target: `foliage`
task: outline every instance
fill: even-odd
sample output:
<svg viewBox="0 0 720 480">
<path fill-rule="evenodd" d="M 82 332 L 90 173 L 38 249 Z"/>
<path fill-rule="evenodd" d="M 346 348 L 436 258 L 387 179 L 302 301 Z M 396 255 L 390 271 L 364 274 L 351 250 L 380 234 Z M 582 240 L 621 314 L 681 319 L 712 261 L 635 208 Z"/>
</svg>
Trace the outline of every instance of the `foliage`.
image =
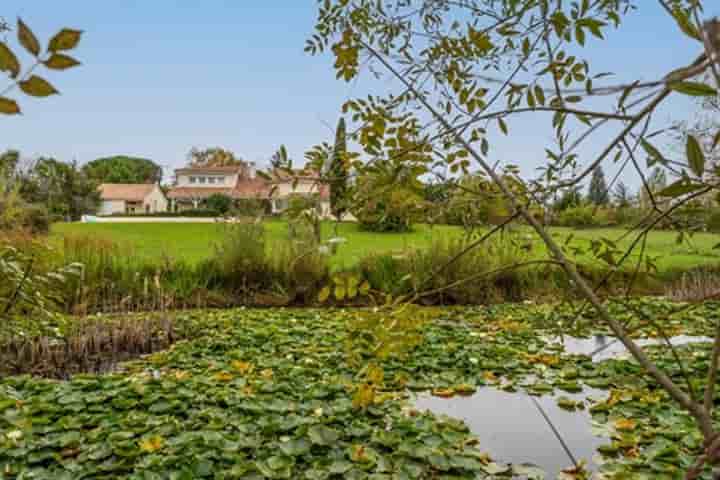
<svg viewBox="0 0 720 480">
<path fill-rule="evenodd" d="M 261 199 L 236 199 L 233 211 L 234 214 L 242 217 L 256 217 L 268 214 L 271 212 L 271 203 L 269 199 Z"/>
<path fill-rule="evenodd" d="M 5 41 L 0 42 L 0 71 L 7 73 L 11 80 L 11 85 L 5 90 L 5 94 L 16 86 L 26 95 L 34 97 L 47 97 L 59 93 L 52 84 L 43 78 L 33 73 L 40 66 L 52 71 L 63 71 L 77 66 L 81 63 L 64 52 L 75 49 L 79 43 L 82 33 L 78 30 L 63 28 L 49 40 L 47 47 L 43 47 L 28 25 L 18 18 L 17 27 L 17 38 L 22 47 L 32 58 L 29 66 L 23 70 L 21 62 L 16 53 Z M 11 115 L 20 114 L 21 110 L 16 100 L 0 95 L 0 113 Z"/>
<path fill-rule="evenodd" d="M 709 211 L 709 215 L 707 221 L 707 229 L 712 232 L 716 233 L 720 233 L 720 208 L 715 208 Z"/>
<path fill-rule="evenodd" d="M 234 166 L 242 166 L 245 162 L 231 151 L 220 147 L 214 147 L 202 149 L 196 147 L 191 149 L 188 155 L 188 163 L 192 166 L 205 166 L 209 167 Z"/>
<path fill-rule="evenodd" d="M 115 156 L 100 158 L 83 165 L 82 170 L 88 177 L 94 180 L 98 183 L 127 183 L 134 184 L 159 183 L 162 179 L 162 167 L 151 160 L 143 158 L 121 155 Z"/>
<path fill-rule="evenodd" d="M 601 165 L 594 169 L 590 182 L 587 200 L 598 206 L 604 206 L 608 204 L 610 200 L 610 196 L 604 172 Z"/>
<path fill-rule="evenodd" d="M 39 159 L 28 173 L 23 190 L 23 195 L 30 203 L 41 204 L 46 206 L 50 215 L 73 220 L 79 220 L 82 215 L 94 211 L 101 200 L 97 182 L 89 177 L 75 162 L 65 163 L 52 158 L 43 158 Z"/>
<path fill-rule="evenodd" d="M 490 388 L 544 395 L 590 386 L 598 390 L 589 398 L 582 397 L 605 441 L 598 454 L 602 457 L 601 473 L 628 478 L 677 478 L 678 467 L 690 461 L 701 448 L 702 437 L 686 415 L 666 399 L 636 364 L 623 358 L 595 362 L 587 355 L 565 351 L 553 340 L 553 325 L 576 317 L 576 335 L 584 337 L 605 331 L 592 313 L 577 316 L 573 305 L 509 305 L 480 309 L 410 309 L 402 321 L 415 320 L 405 342 L 374 359 L 382 374 L 368 367 L 361 379 L 377 387 L 368 404 L 354 401 L 360 388 L 347 381 L 357 373 L 357 356 L 367 359 L 374 346 L 388 342 L 356 342 L 375 332 L 393 331 L 371 325 L 390 318 L 362 311 L 330 311 L 278 309 L 181 312 L 175 320 L 179 334 L 190 338 L 168 350 L 126 364 L 115 375 L 79 376 L 62 383 L 24 376 L 0 379 L 0 430 L 0 460 L 7 474 L 54 478 L 100 475 L 146 478 L 150 476 L 204 477 L 209 475 L 284 478 L 355 478 L 370 474 L 429 479 L 441 471 L 444 478 L 520 478 L 521 467 L 508 466 L 484 453 L 488 432 L 480 431 L 476 439 L 461 422 L 412 408 L 405 399 L 407 389 L 449 395 Z M 678 334 L 705 335 L 711 332 L 719 305 L 709 304 L 690 312 L 666 301 L 635 301 L 629 306 L 646 312 Z M 710 359 L 706 344 L 680 349 L 683 359 L 693 358 L 690 373 L 699 386 Z M 654 358 L 676 378 L 683 377 L 664 348 L 649 349 Z M 640 320 L 621 302 L 610 305 L 614 312 L 634 326 Z M 110 461 L 115 452 L 123 452 L 122 461 Z"/>
<path fill-rule="evenodd" d="M 561 226 L 580 228 L 584 228 L 594 226 L 603 226 L 604 224 L 597 216 L 598 208 L 590 204 L 586 205 L 572 206 L 560 211 L 557 217 L 556 223 Z"/>
<path fill-rule="evenodd" d="M 629 188 L 623 181 L 619 181 L 616 186 L 613 193 L 613 199 L 616 206 L 620 209 L 631 207 L 634 201 L 634 197 Z"/>
<path fill-rule="evenodd" d="M 334 217 L 339 221 L 343 218 L 344 213 L 348 210 L 348 203 L 349 199 L 348 188 L 348 182 L 349 158 L 347 154 L 347 145 L 345 120 L 341 116 L 336 129 L 336 133 L 335 144 L 328 172 L 330 191 L 330 201 L 331 211 Z"/>
<path fill-rule="evenodd" d="M 405 232 L 411 230 L 413 223 L 421 217 L 423 203 L 422 194 L 423 187 L 418 178 L 424 171 L 424 167 L 420 165 L 409 165 L 383 160 L 379 160 L 366 167 L 357 181 L 357 190 L 353 213 L 357 218 L 361 228 L 369 231 L 382 232 Z"/>
<path fill-rule="evenodd" d="M 15 237 L 16 242 L 8 242 L 7 236 L 2 242 L 0 249 L 0 321 L 0 343 L 17 336 L 44 334 L 57 325 L 59 319 L 58 314 L 62 301 L 62 291 L 64 283 L 77 273 L 78 265 L 74 264 L 59 268 L 43 268 L 50 253 L 45 245 L 26 237 Z"/>
<path fill-rule="evenodd" d="M 572 208 L 576 208 L 581 206 L 583 202 L 583 198 L 581 193 L 578 188 L 569 188 L 562 192 L 560 198 L 556 201 L 554 205 L 554 209 L 559 212 Z"/>
<path fill-rule="evenodd" d="M 225 215 L 229 213 L 233 206 L 233 199 L 227 195 L 218 193 L 210 196 L 205 200 L 205 207 L 210 210 L 218 213 L 221 215 Z"/>
</svg>

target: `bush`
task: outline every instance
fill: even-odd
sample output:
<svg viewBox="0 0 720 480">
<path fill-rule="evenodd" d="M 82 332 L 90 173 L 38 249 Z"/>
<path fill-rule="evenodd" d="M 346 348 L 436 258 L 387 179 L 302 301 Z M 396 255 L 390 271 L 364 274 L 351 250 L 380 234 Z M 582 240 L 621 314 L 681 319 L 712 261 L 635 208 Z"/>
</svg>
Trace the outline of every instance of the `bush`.
<svg viewBox="0 0 720 480">
<path fill-rule="evenodd" d="M 579 228 L 596 227 L 608 226 L 612 223 L 610 219 L 610 210 L 599 208 L 593 205 L 583 205 L 581 206 L 569 207 L 561 212 L 557 215 L 556 224 L 559 226 Z"/>
<path fill-rule="evenodd" d="M 255 217 L 263 215 L 267 215 L 271 213 L 271 203 L 269 199 L 239 199 L 235 201 L 235 205 L 232 212 L 235 216 L 246 217 Z"/>
<path fill-rule="evenodd" d="M 449 262 L 468 246 L 468 240 L 458 238 L 434 240 L 429 248 L 408 250 L 401 255 L 381 255 L 370 257 L 361 263 L 362 275 L 370 282 L 372 289 L 397 294 L 422 293 L 421 301 L 428 303 L 480 304 L 523 300 L 531 294 L 546 288 L 546 281 L 538 268 L 528 267 L 510 268 L 529 259 L 530 243 L 524 237 L 506 235 L 489 240 L 483 246 L 470 250 L 455 261 Z"/>
<path fill-rule="evenodd" d="M 19 227 L 26 230 L 32 234 L 46 234 L 49 232 L 51 223 L 49 213 L 45 207 L 37 205 L 26 205 L 22 210 L 19 220 L 19 225 L 15 225 L 15 228 Z"/>
<path fill-rule="evenodd" d="M 230 211 L 233 204 L 232 198 L 227 195 L 217 193 L 208 197 L 205 201 L 205 205 L 207 210 L 214 211 L 222 215 L 226 215 Z"/>
<path fill-rule="evenodd" d="M 708 231 L 715 233 L 720 233 L 720 209 L 716 208 L 710 211 L 708 215 L 707 223 L 707 227 Z"/>
</svg>

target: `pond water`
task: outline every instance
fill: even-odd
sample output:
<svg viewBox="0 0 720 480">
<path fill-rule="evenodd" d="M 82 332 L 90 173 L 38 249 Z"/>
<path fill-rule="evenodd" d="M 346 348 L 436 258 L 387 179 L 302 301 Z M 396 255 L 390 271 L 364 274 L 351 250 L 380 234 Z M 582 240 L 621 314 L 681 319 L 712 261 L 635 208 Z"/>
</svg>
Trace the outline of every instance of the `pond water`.
<svg viewBox="0 0 720 480">
<path fill-rule="evenodd" d="M 523 392 L 507 392 L 484 386 L 471 396 L 447 398 L 434 397 L 428 394 L 418 395 L 414 400 L 415 408 L 462 419 L 480 440 L 479 449 L 488 453 L 497 461 L 514 464 L 532 463 L 545 470 L 547 479 L 555 479 L 562 470 L 574 466 L 572 461 L 534 402 L 534 398 L 553 424 L 573 456 L 577 461 L 586 460 L 588 470 L 597 470 L 593 460 L 599 446 L 609 443 L 609 439 L 596 436 L 592 432 L 592 421 L 588 410 L 567 411 L 557 405 L 557 399 L 562 396 L 578 401 L 591 397 L 599 399 L 607 396 L 607 392 L 588 388 L 577 394 L 564 393 L 532 398 Z M 597 336 L 589 339 L 565 337 L 563 342 L 558 341 L 558 346 L 563 345 L 566 353 L 593 355 L 595 362 L 628 354 L 623 345 L 613 337 Z M 711 341 L 708 337 L 677 336 L 671 339 L 672 345 L 679 345 Z M 641 346 L 660 344 L 662 340 L 637 340 Z"/>
<path fill-rule="evenodd" d="M 531 463 L 546 471 L 548 479 L 555 479 L 560 471 L 573 465 L 557 438 L 531 398 L 527 394 L 520 392 L 510 393 L 487 387 L 468 397 L 440 398 L 424 394 L 417 397 L 414 406 L 420 410 L 428 410 L 436 414 L 442 414 L 463 420 L 480 441 L 478 448 L 487 453 L 498 462 L 516 464 Z M 592 435 L 590 414 L 585 410 L 570 412 L 557 406 L 557 396 L 544 396 L 535 398 L 550 419 L 576 460 L 586 460 L 591 468 L 592 458 L 596 453 L 596 448 L 610 440 Z M 582 393 L 561 395 L 576 400 L 582 400 L 589 395 L 603 397 L 589 389 Z"/>
<path fill-rule="evenodd" d="M 564 337 L 563 341 L 557 338 L 555 344 L 564 346 L 564 351 L 569 354 L 583 354 L 592 356 L 594 361 L 600 361 L 612 358 L 622 358 L 630 355 L 622 343 L 614 337 L 599 335 L 588 338 Z M 670 341 L 673 346 L 677 346 L 695 343 L 712 342 L 712 338 L 706 337 L 682 336 L 670 337 Z M 655 345 L 665 345 L 664 339 L 639 339 L 634 341 L 641 347 Z"/>
</svg>

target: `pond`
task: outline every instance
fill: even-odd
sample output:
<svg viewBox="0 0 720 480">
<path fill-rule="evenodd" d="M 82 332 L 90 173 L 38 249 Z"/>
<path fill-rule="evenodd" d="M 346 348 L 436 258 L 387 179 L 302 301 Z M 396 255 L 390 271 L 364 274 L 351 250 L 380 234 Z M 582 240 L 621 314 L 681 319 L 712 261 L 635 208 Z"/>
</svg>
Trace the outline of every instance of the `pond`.
<svg viewBox="0 0 720 480">
<path fill-rule="evenodd" d="M 572 456 L 577 462 L 586 461 L 589 471 L 595 471 L 598 467 L 594 460 L 598 447 L 611 441 L 593 433 L 591 414 L 586 409 L 571 411 L 561 408 L 558 404 L 558 398 L 563 397 L 579 402 L 588 399 L 601 399 L 607 397 L 607 391 L 588 388 L 577 394 L 562 393 L 533 398 L 523 391 L 508 392 L 489 387 L 479 389 L 473 396 L 442 398 L 424 394 L 416 396 L 413 403 L 415 408 L 463 420 L 480 441 L 479 448 L 498 460 L 512 464 L 532 463 L 545 471 L 547 479 L 555 479 L 562 470 L 573 466 Z M 615 337 L 597 336 L 588 339 L 569 337 L 556 343 L 557 348 L 563 347 L 565 353 L 592 355 L 595 362 L 626 355 L 627 351 Z M 677 336 L 670 339 L 673 346 L 711 341 L 708 337 Z M 641 346 L 656 345 L 664 341 L 655 339 L 637 340 Z M 558 434 L 569 451 L 569 455 L 559 439 Z M 554 433 L 549 421 L 554 426 L 558 435 Z"/>
</svg>

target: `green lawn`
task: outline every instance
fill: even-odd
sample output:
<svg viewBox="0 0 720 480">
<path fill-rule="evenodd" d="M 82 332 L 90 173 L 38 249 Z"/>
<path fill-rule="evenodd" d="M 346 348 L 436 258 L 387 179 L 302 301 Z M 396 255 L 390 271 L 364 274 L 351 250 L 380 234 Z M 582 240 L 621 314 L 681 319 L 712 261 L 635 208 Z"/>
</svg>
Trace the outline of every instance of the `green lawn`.
<svg viewBox="0 0 720 480">
<path fill-rule="evenodd" d="M 140 256 L 159 257 L 164 255 L 196 262 L 207 257 L 221 237 L 223 228 L 213 224 L 188 223 L 184 224 L 168 223 L 72 224 L 55 224 L 51 234 L 57 239 L 66 234 L 87 234 L 103 236 L 132 246 Z M 398 251 L 408 247 L 421 247 L 429 244 L 433 237 L 444 238 L 463 234 L 459 227 L 418 225 L 413 232 L 400 234 L 363 232 L 354 224 L 346 223 L 339 226 L 339 235 L 347 239 L 346 243 L 342 244 L 334 261 L 336 266 L 350 266 L 369 253 L 378 252 Z M 712 248 L 720 242 L 720 234 L 700 234 L 693 236 L 691 243 L 676 244 L 677 233 L 658 231 L 649 235 L 646 253 L 659 257 L 657 264 L 661 271 L 680 270 L 706 264 L 720 264 L 720 251 Z M 550 230 L 556 238 L 563 239 L 572 233 L 577 241 L 588 241 L 594 238 L 618 239 L 626 232 L 621 229 L 609 229 L 573 230 L 564 228 L 554 228 Z M 266 223 L 269 239 L 280 238 L 288 231 L 285 222 L 275 220 Z M 332 235 L 333 225 L 327 222 L 323 227 L 323 234 L 327 239 Z M 635 235 L 631 235 L 618 246 L 628 246 Z"/>
</svg>

